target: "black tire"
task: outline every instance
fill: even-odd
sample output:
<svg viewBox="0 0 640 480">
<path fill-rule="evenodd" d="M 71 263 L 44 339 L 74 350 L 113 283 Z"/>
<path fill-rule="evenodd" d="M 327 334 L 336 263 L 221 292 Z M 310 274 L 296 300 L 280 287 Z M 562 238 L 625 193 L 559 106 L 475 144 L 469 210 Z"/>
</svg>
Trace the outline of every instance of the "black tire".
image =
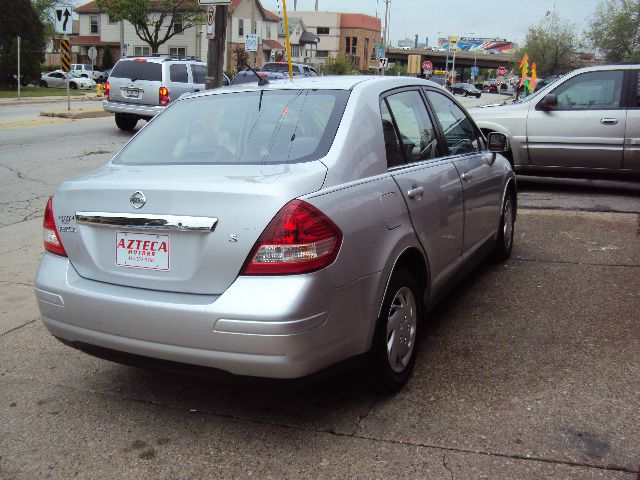
<svg viewBox="0 0 640 480">
<path fill-rule="evenodd" d="M 115 113 L 115 120 L 116 124 L 120 130 L 127 131 L 133 131 L 138 121 L 138 117 L 123 114 Z"/>
<path fill-rule="evenodd" d="M 464 91 L 464 97 L 468 97 L 468 92 L 466 91 Z"/>
<path fill-rule="evenodd" d="M 76 90 L 78 89 L 78 85 L 76 83 L 72 82 L 70 82 L 69 86 L 71 90 Z"/>
<path fill-rule="evenodd" d="M 423 315 L 422 296 L 416 280 L 408 270 L 401 269 L 393 273 L 389 283 L 375 331 L 366 374 L 367 381 L 375 390 L 381 393 L 392 393 L 400 389 L 406 382 L 414 366 L 417 350 L 418 329 Z M 389 322 L 393 316 L 392 312 L 403 317 L 399 320 L 396 328 L 389 332 Z M 393 347 L 388 346 L 392 338 L 397 338 L 400 343 Z M 396 358 L 393 366 L 391 359 L 394 353 Z"/>
<path fill-rule="evenodd" d="M 476 94 L 476 98 L 480 98 L 481 97 L 481 93 L 477 93 L 479 94 Z"/>
<path fill-rule="evenodd" d="M 48 85 L 46 81 L 41 80 L 39 83 L 39 86 L 44 88 L 48 88 Z"/>
<path fill-rule="evenodd" d="M 494 259 L 499 262 L 506 261 L 510 256 L 512 251 L 516 211 L 515 210 L 515 199 L 512 192 L 508 190 L 503 204 L 501 217 L 498 232 L 496 244 L 493 254 Z"/>
</svg>

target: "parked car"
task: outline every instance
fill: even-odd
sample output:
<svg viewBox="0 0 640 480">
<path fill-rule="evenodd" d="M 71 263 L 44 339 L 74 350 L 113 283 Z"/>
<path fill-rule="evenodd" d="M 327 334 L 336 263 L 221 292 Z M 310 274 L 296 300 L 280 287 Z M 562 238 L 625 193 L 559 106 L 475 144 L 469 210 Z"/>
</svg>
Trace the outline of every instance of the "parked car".
<svg viewBox="0 0 640 480">
<path fill-rule="evenodd" d="M 638 81 L 640 65 L 613 65 L 583 68 L 570 73 L 519 101 L 499 106 L 491 106 L 469 110 L 478 125 L 486 132 L 501 132 L 509 137 L 511 145 L 510 157 L 517 172 L 566 176 L 580 174 L 616 174 L 626 176 L 640 174 L 640 87 Z"/>
<path fill-rule="evenodd" d="M 140 120 L 149 120 L 162 111 L 172 102 L 184 94 L 204 90 L 207 68 L 206 63 L 192 59 L 182 59 L 167 57 L 128 57 L 119 60 L 114 67 L 105 86 L 105 99 L 102 106 L 107 111 L 115 113 L 115 122 L 119 129 L 126 131 L 132 131 Z M 228 86 L 228 79 L 225 75 L 225 82 Z"/>
<path fill-rule="evenodd" d="M 480 99 L 481 91 L 471 84 L 467 83 L 455 83 L 450 86 L 449 89 L 453 94 L 461 94 L 465 96 L 474 96 Z"/>
<path fill-rule="evenodd" d="M 39 86 L 43 87 L 62 88 L 66 88 L 68 74 L 61 70 L 56 70 L 51 72 L 44 72 L 41 76 Z M 84 90 L 93 90 L 96 86 L 96 82 L 89 78 L 73 77 L 69 75 L 70 80 L 69 83 L 69 88 L 75 90 L 79 89 Z"/>
<path fill-rule="evenodd" d="M 244 70 L 246 71 L 241 71 L 236 74 L 231 81 L 229 85 L 235 85 L 253 83 L 258 83 L 259 78 L 263 78 L 267 80 L 267 81 L 280 80 L 287 78 L 284 74 L 270 71 L 261 71 L 254 73 L 250 70 Z"/>
<path fill-rule="evenodd" d="M 437 84 L 407 77 L 344 76 L 271 83 L 264 87 L 242 85 L 192 94 L 175 102 L 137 134 L 102 170 L 63 183 L 47 204 L 44 222 L 45 250 L 34 285 L 43 323 L 57 339 L 91 354 L 127 363 L 168 368 L 208 367 L 240 375 L 275 378 L 299 378 L 346 361 L 364 361 L 367 378 L 382 391 L 395 391 L 406 381 L 415 360 L 418 335 L 426 310 L 445 294 L 456 279 L 491 251 L 501 261 L 511 253 L 516 209 L 516 180 L 507 160 L 491 150 L 504 151 L 506 136 L 494 133 L 487 142 L 463 108 Z"/>
<path fill-rule="evenodd" d="M 106 78 L 104 72 L 98 70 L 94 68 L 93 69 L 91 64 L 71 64 L 71 73 L 72 77 L 89 78 L 99 83 L 103 78 Z"/>
<path fill-rule="evenodd" d="M 315 68 L 309 65 L 300 63 L 292 63 L 293 70 L 293 74 L 297 76 L 310 76 L 308 77 L 318 76 L 318 73 Z M 264 71 L 278 72 L 287 75 L 289 74 L 289 68 L 287 62 L 268 62 L 259 70 Z"/>
</svg>

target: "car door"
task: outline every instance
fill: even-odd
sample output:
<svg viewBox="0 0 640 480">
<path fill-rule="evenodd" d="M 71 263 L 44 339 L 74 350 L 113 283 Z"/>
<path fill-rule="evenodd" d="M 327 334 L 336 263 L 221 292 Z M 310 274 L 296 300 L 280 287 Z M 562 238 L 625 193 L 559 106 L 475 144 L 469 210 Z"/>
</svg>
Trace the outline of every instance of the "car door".
<svg viewBox="0 0 640 480">
<path fill-rule="evenodd" d="M 640 70 L 634 69 L 628 72 L 630 79 L 630 87 L 628 90 L 628 104 L 624 151 L 623 158 L 623 168 L 627 169 L 640 170 Z"/>
<path fill-rule="evenodd" d="M 51 78 L 49 85 L 56 88 L 66 87 L 66 78 L 64 74 L 59 72 L 55 72 L 51 74 L 50 75 L 50 80 Z"/>
<path fill-rule="evenodd" d="M 622 165 L 626 120 L 626 111 L 621 102 L 624 82 L 624 70 L 605 70 L 581 73 L 558 84 L 550 93 L 557 95 L 558 105 L 551 110 L 545 110 L 540 106 L 541 98 L 531 105 L 527 121 L 527 138 L 529 157 L 532 165 L 563 167 L 577 167 L 619 169 Z"/>
<path fill-rule="evenodd" d="M 416 234 L 427 255 L 434 293 L 456 271 L 461 262 L 463 235 L 463 192 L 458 173 L 451 161 L 444 156 L 444 148 L 439 139 L 434 121 L 429 115 L 423 95 L 418 87 L 391 91 L 380 99 L 380 105 L 385 145 L 389 171 L 403 195 Z"/>
<path fill-rule="evenodd" d="M 466 254 L 470 255 L 496 233 L 500 216 L 503 187 L 503 171 L 495 166 L 495 155 L 486 150 L 484 139 L 473 121 L 450 97 L 439 91 L 428 89 L 427 96 L 446 142 L 448 153 L 459 174 L 462 181 L 464 197 L 464 236 L 463 249 Z"/>
<path fill-rule="evenodd" d="M 172 101 L 177 100 L 181 95 L 192 91 L 191 85 L 189 80 L 189 76 L 186 63 L 182 62 L 183 63 L 174 63 L 169 65 L 169 81 L 167 84 L 169 91 L 169 95 Z"/>
</svg>

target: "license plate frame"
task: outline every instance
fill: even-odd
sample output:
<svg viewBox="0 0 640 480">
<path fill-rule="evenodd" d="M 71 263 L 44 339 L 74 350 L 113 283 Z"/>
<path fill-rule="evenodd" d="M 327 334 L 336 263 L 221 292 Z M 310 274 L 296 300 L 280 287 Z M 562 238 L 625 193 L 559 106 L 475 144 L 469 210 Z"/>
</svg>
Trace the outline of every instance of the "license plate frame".
<svg viewBox="0 0 640 480">
<path fill-rule="evenodd" d="M 117 231 L 115 234 L 115 263 L 116 267 L 141 269 L 170 272 L 171 264 L 170 235 L 166 234 L 146 233 L 126 231 Z"/>
<path fill-rule="evenodd" d="M 138 99 L 139 97 L 140 91 L 138 90 L 134 90 L 128 89 L 127 88 L 126 93 L 127 98 L 131 98 Z"/>
</svg>

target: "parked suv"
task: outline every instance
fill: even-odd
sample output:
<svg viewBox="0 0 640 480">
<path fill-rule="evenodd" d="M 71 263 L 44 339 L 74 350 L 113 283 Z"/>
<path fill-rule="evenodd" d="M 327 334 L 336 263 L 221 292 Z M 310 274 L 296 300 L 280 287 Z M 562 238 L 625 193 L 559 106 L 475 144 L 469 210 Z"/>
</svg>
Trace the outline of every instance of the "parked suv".
<svg viewBox="0 0 640 480">
<path fill-rule="evenodd" d="M 293 71 L 293 75 L 304 76 L 319 76 L 319 75 L 315 68 L 309 65 L 300 63 L 292 63 Z M 288 64 L 287 62 L 268 62 L 260 69 L 263 71 L 268 71 L 289 74 Z"/>
<path fill-rule="evenodd" d="M 122 130 L 129 131 L 133 130 L 140 119 L 149 120 L 165 109 L 168 104 L 177 99 L 184 93 L 197 92 L 205 89 L 205 79 L 207 68 L 205 63 L 194 59 L 179 59 L 167 57 L 131 57 L 119 60 L 112 70 L 105 88 L 105 99 L 103 103 L 104 110 L 115 113 L 116 125 Z"/>
</svg>

